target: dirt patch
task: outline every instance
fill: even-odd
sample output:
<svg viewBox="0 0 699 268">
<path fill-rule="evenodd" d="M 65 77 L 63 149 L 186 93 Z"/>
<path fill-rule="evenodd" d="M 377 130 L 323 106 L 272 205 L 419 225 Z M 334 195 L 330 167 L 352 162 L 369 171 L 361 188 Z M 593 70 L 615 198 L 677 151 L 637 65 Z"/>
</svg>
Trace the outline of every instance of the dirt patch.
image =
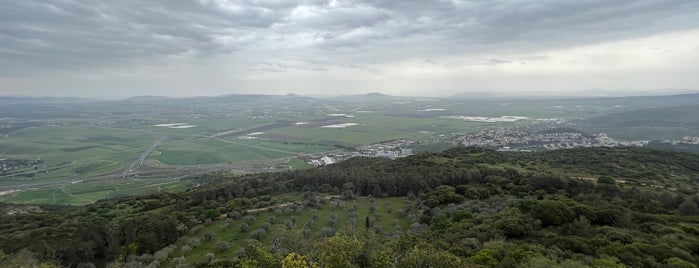
<svg viewBox="0 0 699 268">
<path fill-rule="evenodd" d="M 252 213 L 266 211 L 277 208 L 281 208 L 289 206 L 296 203 L 297 202 L 292 202 L 288 203 L 285 203 L 267 207 L 246 210 L 247 213 Z"/>
<path fill-rule="evenodd" d="M 287 202 L 289 203 L 284 203 L 266 207 L 253 209 L 246 210 L 247 213 L 251 213 L 267 211 L 272 209 L 285 207 L 290 206 L 290 205 L 300 203 L 298 202 Z M 331 196 L 327 196 L 323 197 L 323 199 L 328 200 L 336 199 L 340 199 L 341 195 L 329 195 Z M 220 217 L 225 217 L 223 213 Z"/>
<path fill-rule="evenodd" d="M 10 194 L 21 191 L 19 190 L 8 190 L 6 191 L 0 191 L 0 196 Z"/>
</svg>

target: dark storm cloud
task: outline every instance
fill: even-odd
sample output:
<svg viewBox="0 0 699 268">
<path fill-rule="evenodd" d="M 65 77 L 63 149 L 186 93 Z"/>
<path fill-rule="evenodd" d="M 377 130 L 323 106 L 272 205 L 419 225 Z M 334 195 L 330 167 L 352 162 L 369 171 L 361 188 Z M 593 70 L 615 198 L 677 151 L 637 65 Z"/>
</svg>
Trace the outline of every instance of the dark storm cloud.
<svg viewBox="0 0 699 268">
<path fill-rule="evenodd" d="M 215 0 L 187 1 L 156 1 L 25 0 L 21 1 L 4 1 L 0 6 L 0 61 L 3 71 L 22 72 L 38 68 L 68 68 L 112 65 L 137 60 L 146 60 L 152 57 L 185 55 L 197 57 L 207 57 L 244 51 L 250 48 L 275 50 L 293 47 L 298 58 L 321 51 L 328 53 L 341 49 L 382 52 L 400 56 L 401 49 L 412 46 L 424 47 L 433 54 L 476 51 L 489 44 L 489 50 L 504 47 L 508 50 L 555 47 L 628 38 L 676 30 L 696 28 L 699 24 L 699 1 L 675 0 L 624 0 L 470 1 L 405 1 L 383 0 L 349 1 L 312 1 L 262 0 L 233 1 Z M 287 69 L 280 65 L 270 67 L 263 64 L 251 68 L 277 71 Z M 339 67 L 357 62 L 336 62 Z M 403 48 L 394 46 L 402 40 L 406 40 Z"/>
<path fill-rule="evenodd" d="M 432 34 L 439 37 L 435 39 L 435 43 L 445 43 L 456 42 L 461 45 L 488 44 L 496 44 L 511 42 L 533 42 L 542 47 L 554 45 L 622 39 L 639 35 L 699 27 L 699 1 L 673 0 L 656 0 L 620 1 L 596 0 L 588 1 L 568 0 L 516 1 L 413 1 L 368 0 L 368 4 L 389 11 L 393 16 L 391 22 L 397 25 L 392 37 L 413 34 Z"/>
<path fill-rule="evenodd" d="M 39 65 L 56 67 L 145 58 L 155 55 L 177 55 L 186 53 L 205 54 L 227 53 L 236 50 L 240 44 L 235 38 L 254 32 L 254 28 L 266 28 L 283 17 L 283 9 L 277 10 L 278 6 L 263 6 L 246 3 L 236 6 L 221 5 L 214 2 L 163 1 L 6 1 L 0 9 L 0 41 L 3 47 L 0 56 L 3 60 L 29 66 Z"/>
</svg>

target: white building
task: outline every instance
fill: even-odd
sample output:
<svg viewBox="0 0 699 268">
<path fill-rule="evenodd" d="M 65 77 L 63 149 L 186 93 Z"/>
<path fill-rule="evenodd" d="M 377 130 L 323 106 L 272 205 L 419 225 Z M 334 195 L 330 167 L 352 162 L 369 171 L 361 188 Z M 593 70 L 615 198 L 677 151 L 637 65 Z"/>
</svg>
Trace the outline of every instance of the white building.
<svg viewBox="0 0 699 268">
<path fill-rule="evenodd" d="M 335 163 L 335 161 L 331 158 L 327 156 L 323 156 L 320 160 L 324 165 L 327 165 Z"/>
</svg>

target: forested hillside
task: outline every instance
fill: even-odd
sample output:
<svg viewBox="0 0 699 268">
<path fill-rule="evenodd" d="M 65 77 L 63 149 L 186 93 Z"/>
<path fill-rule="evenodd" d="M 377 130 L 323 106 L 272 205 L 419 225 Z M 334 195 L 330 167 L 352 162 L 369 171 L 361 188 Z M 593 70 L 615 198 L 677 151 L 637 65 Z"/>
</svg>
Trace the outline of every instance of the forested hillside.
<svg viewBox="0 0 699 268">
<path fill-rule="evenodd" d="M 82 207 L 58 207 L 3 204 L 0 210 L 0 267 L 33 264 L 77 267 L 230 267 L 545 267 L 697 267 L 699 259 L 699 155 L 637 148 L 587 148 L 533 153 L 499 152 L 473 148 L 458 148 L 439 153 L 421 154 L 397 160 L 356 158 L 318 169 L 223 178 L 182 193 L 165 193 L 114 200 L 105 200 Z"/>
</svg>

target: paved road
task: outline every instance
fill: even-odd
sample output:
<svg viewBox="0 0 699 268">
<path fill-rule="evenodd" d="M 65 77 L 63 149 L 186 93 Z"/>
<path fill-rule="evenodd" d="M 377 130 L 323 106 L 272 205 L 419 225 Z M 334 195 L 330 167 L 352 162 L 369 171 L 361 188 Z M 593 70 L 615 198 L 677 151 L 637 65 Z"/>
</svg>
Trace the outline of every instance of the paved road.
<svg viewBox="0 0 699 268">
<path fill-rule="evenodd" d="M 167 136 L 163 136 L 142 153 L 140 157 L 129 166 L 128 170 L 125 170 L 124 173 L 125 174 L 128 172 L 132 172 L 136 170 L 139 167 L 143 165 L 147 157 L 166 139 L 167 139 Z"/>
<path fill-rule="evenodd" d="M 73 184 L 76 180 L 82 183 L 90 183 L 123 178 L 126 176 L 137 176 L 141 177 L 151 175 L 156 175 L 167 176 L 168 174 L 175 175 L 171 180 L 176 180 L 189 175 L 209 173 L 213 171 L 228 170 L 241 170 L 245 172 L 261 173 L 262 172 L 273 172 L 277 170 L 265 168 L 266 165 L 273 166 L 272 162 L 268 163 L 264 160 L 260 160 L 247 162 L 229 163 L 223 163 L 204 165 L 182 166 L 174 166 L 164 165 L 160 167 L 153 167 L 144 165 L 145 160 L 159 145 L 167 139 L 167 136 L 163 136 L 143 152 L 138 159 L 129 165 L 128 169 L 90 177 L 80 178 L 64 181 L 37 182 L 5 186 L 0 186 L 0 191 L 20 190 L 34 188 L 40 188 L 67 185 Z M 302 153 L 283 150 L 248 144 L 241 143 L 216 137 L 202 136 L 197 136 L 200 138 L 207 138 L 216 140 L 227 143 L 231 143 L 263 150 L 273 151 L 291 154 L 291 156 L 284 157 L 276 159 L 271 159 L 268 161 L 281 161 L 288 160 L 297 156 L 306 155 L 324 154 L 337 151 L 341 151 L 341 149 L 314 153 Z M 51 170 L 75 164 L 75 162 L 60 166 L 28 172 L 26 173 L 32 173 Z M 20 175 L 23 173 L 0 176 L 5 177 Z"/>
</svg>

